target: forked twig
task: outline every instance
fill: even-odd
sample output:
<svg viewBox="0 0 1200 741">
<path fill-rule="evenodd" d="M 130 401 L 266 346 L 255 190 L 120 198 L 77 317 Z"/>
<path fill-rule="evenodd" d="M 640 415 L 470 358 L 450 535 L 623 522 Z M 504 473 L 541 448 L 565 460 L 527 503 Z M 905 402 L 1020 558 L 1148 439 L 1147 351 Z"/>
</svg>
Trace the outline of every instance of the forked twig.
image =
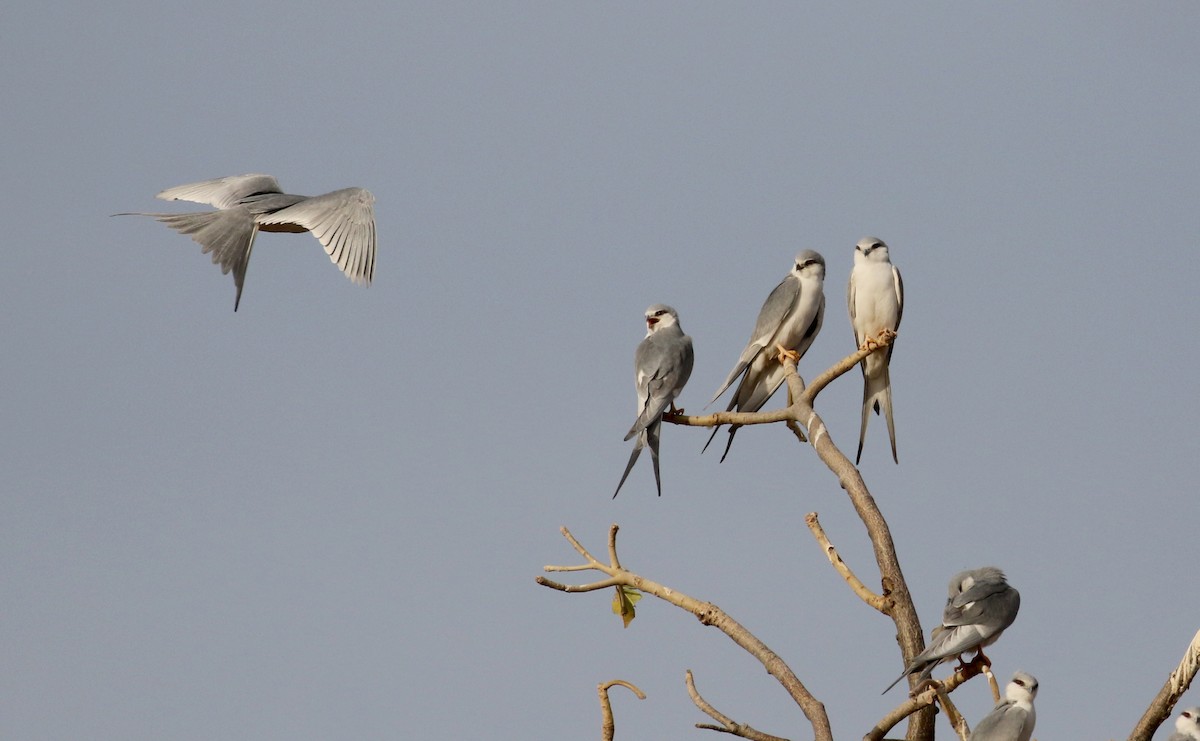
<svg viewBox="0 0 1200 741">
<path fill-rule="evenodd" d="M 717 710 L 701 697 L 695 686 L 693 675 L 690 669 L 685 672 L 686 683 L 689 695 L 698 708 L 703 712 L 718 721 L 721 725 L 697 723 L 696 728 L 716 731 L 730 734 L 756 741 L 789 741 L 783 738 L 761 732 L 747 725 L 737 723 Z"/>
<path fill-rule="evenodd" d="M 541 576 L 536 578 L 537 584 L 568 593 L 588 592 L 615 586 L 628 586 L 668 602 L 695 615 L 702 624 L 716 627 L 763 664 L 770 675 L 776 678 L 800 708 L 812 726 L 816 741 L 833 741 L 826 709 L 807 689 L 787 664 L 774 652 L 748 630 L 714 604 L 698 600 L 671 588 L 640 576 L 620 566 L 616 554 L 615 538 L 618 526 L 614 524 L 609 530 L 609 547 L 612 564 L 603 564 L 593 557 L 564 527 L 559 530 L 587 562 L 584 566 L 566 566 L 546 565 L 543 570 L 550 572 L 570 572 L 590 569 L 599 571 L 609 577 L 600 581 L 582 585 L 566 585 Z"/>
</svg>

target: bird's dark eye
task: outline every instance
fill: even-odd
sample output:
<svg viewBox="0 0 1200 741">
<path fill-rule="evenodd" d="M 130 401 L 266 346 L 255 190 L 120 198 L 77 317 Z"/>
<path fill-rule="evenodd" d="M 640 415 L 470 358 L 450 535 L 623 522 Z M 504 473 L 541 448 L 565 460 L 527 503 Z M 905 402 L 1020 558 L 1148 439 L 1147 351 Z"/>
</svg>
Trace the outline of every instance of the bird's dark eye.
<svg viewBox="0 0 1200 741">
<path fill-rule="evenodd" d="M 666 314 L 668 312 L 665 310 L 659 310 L 655 312 L 654 316 L 662 316 Z"/>
<path fill-rule="evenodd" d="M 1024 687 L 1026 686 L 1024 682 L 1022 680 L 1018 679 L 1013 679 L 1014 683 L 1020 686 Z"/>
</svg>

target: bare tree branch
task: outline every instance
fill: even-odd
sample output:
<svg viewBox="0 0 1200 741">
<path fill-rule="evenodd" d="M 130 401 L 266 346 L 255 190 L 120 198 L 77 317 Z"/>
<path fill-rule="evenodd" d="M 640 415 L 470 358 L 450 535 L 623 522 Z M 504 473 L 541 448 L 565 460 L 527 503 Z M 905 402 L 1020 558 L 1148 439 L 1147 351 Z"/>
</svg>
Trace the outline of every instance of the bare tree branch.
<svg viewBox="0 0 1200 741">
<path fill-rule="evenodd" d="M 615 723 L 608 694 L 608 690 L 615 685 L 625 687 L 634 693 L 640 701 L 647 697 L 641 690 L 631 683 L 623 680 L 611 680 L 601 684 L 597 687 L 602 713 L 602 735 L 603 741 L 613 741 L 615 733 Z"/>
<path fill-rule="evenodd" d="M 944 710 L 947 720 L 960 738 L 960 741 L 968 741 L 969 731 L 968 725 L 965 719 L 951 700 L 944 686 L 939 683 L 934 686 L 937 696 L 937 700 Z"/>
<path fill-rule="evenodd" d="M 606 579 L 601 581 L 583 585 L 567 585 L 552 581 L 543 577 L 538 577 L 534 580 L 544 586 L 561 591 L 571 593 L 581 593 L 605 589 L 626 583 L 619 579 L 614 578 Z M 573 571 L 578 569 L 567 569 L 551 568 L 547 567 L 547 570 L 568 570 Z"/>
<path fill-rule="evenodd" d="M 811 512 L 806 515 L 805 520 L 811 532 L 825 551 L 827 558 L 856 594 L 869 606 L 886 615 L 891 608 L 889 600 L 872 592 L 859 580 L 845 563 L 827 537 L 819 522 L 817 512 Z"/>
<path fill-rule="evenodd" d="M 895 338 L 894 333 L 886 333 L 874 345 L 870 342 L 813 381 L 792 407 L 797 413 L 797 421 L 808 429 L 810 443 L 826 466 L 835 474 L 868 532 L 879 570 L 886 613 L 894 622 L 903 660 L 905 665 L 924 648 L 924 637 L 918 616 L 900 566 L 888 525 L 858 470 L 834 443 L 823 422 L 812 406 L 813 400 L 823 387 L 871 353 L 885 349 Z M 933 738 L 933 713 L 923 710 L 910 716 L 907 739 L 927 741 Z M 916 682 L 915 677 L 910 677 L 910 685 Z"/>
<path fill-rule="evenodd" d="M 689 668 L 685 675 L 688 692 L 691 698 L 700 710 L 719 722 L 720 726 L 709 724 L 696 723 L 696 728 L 718 731 L 757 741 L 789 741 L 787 739 L 760 732 L 747 725 L 737 723 L 714 708 L 701 697 L 695 686 L 692 672 Z"/>
<path fill-rule="evenodd" d="M 716 627 L 763 664 L 770 675 L 776 678 L 800 708 L 812 726 L 817 741 L 833 741 L 827 714 L 823 704 L 816 700 L 783 660 L 749 631 L 714 604 L 700 601 L 666 586 L 640 576 L 622 567 L 602 564 L 575 540 L 566 527 L 560 530 L 593 569 L 611 577 L 603 581 L 580 586 L 565 585 L 537 576 L 536 583 L 565 592 L 591 591 L 616 585 L 628 586 L 668 602 L 695 615 L 702 624 Z M 610 529 L 610 548 L 615 557 L 615 535 L 618 528 L 614 524 Z M 561 566 L 545 566 L 546 571 L 575 571 L 577 567 Z"/>
<path fill-rule="evenodd" d="M 1189 645 L 1179 665 L 1171 674 L 1129 736 L 1128 741 L 1149 741 L 1158 727 L 1169 718 L 1175 705 L 1190 685 L 1195 676 L 1200 665 L 1200 632 L 1198 632 Z"/>
<path fill-rule="evenodd" d="M 784 408 L 762 412 L 721 412 L 705 415 L 688 415 L 681 413 L 669 412 L 663 415 L 663 420 L 676 425 L 710 427 L 727 424 L 742 426 L 774 423 L 789 420 L 805 424 L 805 420 L 800 416 L 796 402 L 806 395 L 810 407 L 817 394 L 831 382 L 852 369 L 868 355 L 883 350 L 895 340 L 895 333 L 886 332 L 869 348 L 864 347 L 840 361 L 807 386 L 796 371 L 796 361 L 788 356 L 780 356 L 785 369 L 790 404 Z"/>
<path fill-rule="evenodd" d="M 926 680 L 909 699 L 887 714 L 864 737 L 864 741 L 881 741 L 892 728 L 903 720 L 931 706 L 938 698 L 939 692 L 947 695 L 965 682 L 981 673 L 985 663 L 977 656 L 969 663 L 956 667 L 954 674 L 944 680 L 938 681 Z"/>
<path fill-rule="evenodd" d="M 730 423 L 742 425 L 770 423 L 789 420 L 806 428 L 808 441 L 845 490 L 867 531 L 873 547 L 879 570 L 884 612 L 894 621 L 903 661 L 905 665 L 924 648 L 924 635 L 900 566 L 888 525 L 857 469 L 833 442 L 827 428 L 813 406 L 816 396 L 834 380 L 851 370 L 871 353 L 883 351 L 897 339 L 895 332 L 885 331 L 878 338 L 870 339 L 857 350 L 817 377 L 806 387 L 797 372 L 796 363 L 792 358 L 781 355 L 791 402 L 785 409 L 755 413 L 720 413 L 703 417 L 671 416 L 663 419 L 676 424 L 703 426 Z M 921 711 L 910 718 L 907 738 L 916 741 L 930 741 L 933 737 L 933 711 Z M 917 681 L 910 678 L 910 685 Z"/>
<path fill-rule="evenodd" d="M 983 671 L 988 683 L 993 696 L 993 702 L 998 703 L 1001 699 L 1001 692 L 1000 687 L 989 665 L 985 665 Z"/>
<path fill-rule="evenodd" d="M 887 348 L 895 341 L 897 334 L 890 330 L 884 330 L 878 338 L 870 339 L 858 350 L 815 378 L 808 386 L 807 391 L 810 403 L 814 400 L 819 393 L 834 380 L 852 369 L 869 355 Z"/>
</svg>

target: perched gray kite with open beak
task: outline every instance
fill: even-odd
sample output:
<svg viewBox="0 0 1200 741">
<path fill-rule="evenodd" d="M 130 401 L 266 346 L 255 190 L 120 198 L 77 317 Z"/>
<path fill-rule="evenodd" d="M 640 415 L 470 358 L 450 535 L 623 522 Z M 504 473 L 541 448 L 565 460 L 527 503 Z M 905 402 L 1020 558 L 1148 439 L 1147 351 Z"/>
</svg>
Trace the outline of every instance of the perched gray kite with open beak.
<svg viewBox="0 0 1200 741">
<path fill-rule="evenodd" d="M 1169 737 L 1168 741 L 1200 741 L 1200 707 L 1192 707 L 1182 712 L 1180 716 L 1176 721 L 1175 726 L 1176 732 Z"/>
<path fill-rule="evenodd" d="M 887 244 L 875 237 L 865 237 L 856 244 L 854 255 L 854 264 L 848 286 L 848 307 L 855 338 L 859 347 L 876 338 L 885 330 L 897 331 L 901 321 L 903 306 L 903 284 L 899 270 L 891 264 Z M 898 462 L 896 449 L 889 367 L 895 344 L 890 344 L 886 350 L 869 355 L 860 364 L 864 379 L 864 388 L 860 434 L 856 463 L 860 461 L 871 408 L 878 414 L 882 410 L 887 423 L 894 462 Z"/>
<path fill-rule="evenodd" d="M 1038 692 L 1038 682 L 1032 675 L 1022 672 L 1016 672 L 1005 690 L 1005 699 L 999 702 L 991 712 L 981 720 L 969 737 L 969 741 L 1030 741 L 1036 721 L 1036 714 L 1033 702 Z"/>
<path fill-rule="evenodd" d="M 790 272 L 770 294 L 760 310 L 753 333 L 732 371 L 708 404 L 713 404 L 741 375 L 741 381 L 725 411 L 758 412 L 785 380 L 784 368 L 778 357 L 781 348 L 795 355 L 797 361 L 806 353 L 822 326 L 825 304 L 823 289 L 826 263 L 820 254 L 810 249 L 799 253 Z M 722 461 L 727 455 L 739 425 L 732 425 Z M 705 446 L 705 451 L 720 427 L 713 432 Z"/>
<path fill-rule="evenodd" d="M 648 332 L 635 351 L 634 365 L 638 402 L 638 416 L 624 439 L 637 438 L 624 472 L 612 498 L 616 497 L 644 447 L 650 448 L 658 495 L 662 496 L 659 462 L 659 447 L 663 413 L 674 406 L 673 402 L 689 379 L 694 361 L 692 339 L 683 333 L 676 311 L 670 306 L 656 304 L 649 307 L 644 314 Z"/>
<path fill-rule="evenodd" d="M 284 194 L 275 178 L 261 173 L 220 178 L 171 188 L 156 194 L 159 199 L 189 201 L 215 206 L 218 211 L 185 213 L 126 213 L 117 215 L 148 215 L 195 240 L 225 274 L 233 272 L 236 288 L 235 306 L 237 310 L 254 241 L 258 231 L 277 232 L 312 232 L 335 264 L 356 284 L 370 285 L 375 266 L 376 236 L 373 208 L 374 196 L 363 188 L 348 188 L 313 197 Z"/>
<path fill-rule="evenodd" d="M 968 651 L 974 651 L 986 662 L 991 663 L 981 650 L 996 641 L 1005 629 L 1013 623 L 1019 610 L 1020 598 L 1018 591 L 1009 586 L 1002 571 L 994 566 L 959 572 L 951 579 L 942 624 L 932 630 L 930 645 L 913 659 L 900 676 L 884 690 L 884 694 L 906 676 L 918 672 L 922 681 L 928 679 L 937 665 Z"/>
</svg>

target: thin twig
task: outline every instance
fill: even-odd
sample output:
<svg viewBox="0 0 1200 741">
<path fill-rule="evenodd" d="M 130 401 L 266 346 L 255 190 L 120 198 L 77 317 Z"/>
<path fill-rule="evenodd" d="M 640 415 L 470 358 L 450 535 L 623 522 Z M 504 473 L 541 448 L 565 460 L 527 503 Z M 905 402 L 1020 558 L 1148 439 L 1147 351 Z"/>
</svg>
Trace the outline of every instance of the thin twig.
<svg viewBox="0 0 1200 741">
<path fill-rule="evenodd" d="M 619 525 L 614 523 L 610 528 L 608 539 L 608 548 L 610 559 L 610 564 L 613 569 L 621 569 L 617 554 L 616 545 L 616 537 L 619 530 Z"/>
<path fill-rule="evenodd" d="M 720 726 L 709 724 L 697 723 L 695 727 L 699 729 L 704 729 L 727 733 L 756 741 L 789 741 L 783 738 L 761 732 L 747 725 L 737 723 L 717 710 L 701 697 L 696 688 L 691 670 L 685 672 L 686 683 L 689 695 L 699 709 L 719 722 Z"/>
<path fill-rule="evenodd" d="M 817 394 L 832 381 L 852 369 L 866 356 L 884 349 L 894 340 L 894 333 L 890 339 L 881 338 L 880 343 L 868 349 L 861 349 L 848 356 L 807 385 L 797 372 L 796 361 L 784 356 L 782 363 L 789 394 L 789 405 L 780 409 L 763 412 L 721 412 L 705 415 L 688 415 L 681 413 L 665 413 L 662 420 L 676 425 L 708 427 L 730 424 L 741 426 L 767 424 L 790 420 L 804 424 L 804 420 L 799 413 L 803 408 L 799 402 L 806 401 L 809 408 Z"/>
<path fill-rule="evenodd" d="M 993 698 L 993 703 L 999 703 L 1001 699 L 1001 691 L 994 674 L 991 670 L 990 666 L 985 666 L 983 672 L 987 679 Z"/>
<path fill-rule="evenodd" d="M 943 685 L 939 683 L 934 688 L 937 694 L 937 698 L 945 713 L 947 721 L 949 722 L 961 741 L 968 741 L 969 729 L 965 719 L 958 710 L 950 698 Z"/>
<path fill-rule="evenodd" d="M 819 522 L 817 512 L 811 512 L 806 515 L 805 520 L 807 525 L 819 544 L 823 548 L 828 559 L 858 597 L 871 607 L 886 615 L 891 609 L 890 600 L 872 592 L 858 579 L 850 568 L 845 563 L 829 540 Z"/>
<path fill-rule="evenodd" d="M 564 537 L 569 541 L 576 551 L 586 559 L 591 564 L 598 564 L 598 562 L 574 537 L 565 526 L 561 526 L 560 531 Z"/>
<path fill-rule="evenodd" d="M 884 330 L 879 337 L 871 340 L 858 350 L 815 378 L 809 385 L 806 392 L 810 405 L 819 393 L 834 380 L 850 370 L 871 354 L 882 351 L 893 343 L 897 337 L 896 333 L 890 330 Z"/>
<path fill-rule="evenodd" d="M 561 591 L 571 593 L 579 593 L 595 591 L 623 584 L 626 583 L 622 580 L 617 578 L 611 578 L 583 585 L 568 585 L 555 582 L 544 577 L 536 577 L 535 581 L 544 586 Z M 547 567 L 547 570 L 562 570 L 556 567 Z"/>
<path fill-rule="evenodd" d="M 598 685 L 597 689 L 600 701 L 602 713 L 602 735 L 603 741 L 613 741 L 615 733 L 615 724 L 608 693 L 609 689 L 614 685 L 624 687 L 632 691 L 640 701 L 647 697 L 641 690 L 631 683 L 623 680 L 611 680 Z"/>
<path fill-rule="evenodd" d="M 596 562 L 564 526 L 560 531 L 596 570 L 608 575 L 609 579 L 581 586 L 559 584 L 544 577 L 537 577 L 536 582 L 544 586 L 568 593 L 591 591 L 617 585 L 628 586 L 668 602 L 695 615 L 702 624 L 716 627 L 763 664 L 770 675 L 776 678 L 800 708 L 812 726 L 816 741 L 832 741 L 832 734 L 824 705 L 813 696 L 786 663 L 774 652 L 748 630 L 714 604 L 700 601 L 671 588 L 640 576 L 622 567 L 616 567 Z M 568 567 L 550 565 L 543 568 L 547 571 L 574 570 Z M 615 537 L 615 525 L 610 531 L 610 538 Z"/>
<path fill-rule="evenodd" d="M 939 689 L 935 686 L 940 684 L 940 691 L 948 694 L 967 681 L 981 673 L 984 662 L 975 659 L 970 662 L 957 668 L 954 674 L 944 680 L 938 681 L 925 680 L 926 687 L 917 692 L 882 718 L 864 737 L 864 741 L 881 741 L 890 730 L 904 719 L 931 705 L 937 700 Z"/>
</svg>

